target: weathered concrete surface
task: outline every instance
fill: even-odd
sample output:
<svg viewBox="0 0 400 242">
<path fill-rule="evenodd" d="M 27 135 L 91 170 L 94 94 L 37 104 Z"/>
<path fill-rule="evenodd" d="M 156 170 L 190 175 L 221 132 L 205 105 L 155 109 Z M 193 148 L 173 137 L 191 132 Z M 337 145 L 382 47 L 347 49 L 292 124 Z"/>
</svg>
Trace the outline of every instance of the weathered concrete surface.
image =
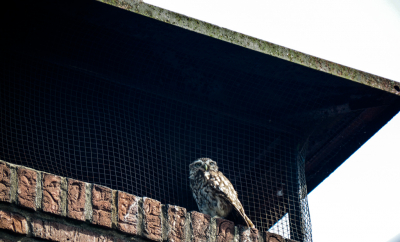
<svg viewBox="0 0 400 242">
<path fill-rule="evenodd" d="M 256 51 L 272 56 L 276 57 L 314 69 L 347 79 L 356 82 L 360 83 L 398 95 L 400 95 L 400 80 L 396 81 L 374 75 L 348 67 L 332 62 L 281 46 L 262 40 L 233 31 L 205 22 L 180 14 L 151 5 L 138 0 L 99 0 L 102 2 L 127 10 L 167 23 L 205 35 L 234 44 Z"/>
</svg>

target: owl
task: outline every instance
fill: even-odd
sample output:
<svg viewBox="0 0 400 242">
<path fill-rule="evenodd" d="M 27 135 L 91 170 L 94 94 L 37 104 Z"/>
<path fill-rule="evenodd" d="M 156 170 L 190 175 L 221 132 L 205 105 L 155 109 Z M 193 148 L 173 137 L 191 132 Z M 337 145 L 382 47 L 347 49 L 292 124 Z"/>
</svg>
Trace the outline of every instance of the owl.
<svg viewBox="0 0 400 242">
<path fill-rule="evenodd" d="M 255 228 L 252 222 L 246 215 L 242 205 L 238 198 L 237 193 L 229 180 L 224 176 L 222 172 L 218 171 L 218 167 L 216 162 L 208 158 L 200 158 L 189 165 L 190 175 L 189 174 L 190 185 L 195 200 L 200 211 L 213 217 L 217 216 L 218 217 L 225 218 L 232 212 L 235 214 L 232 214 L 249 227 Z"/>
</svg>

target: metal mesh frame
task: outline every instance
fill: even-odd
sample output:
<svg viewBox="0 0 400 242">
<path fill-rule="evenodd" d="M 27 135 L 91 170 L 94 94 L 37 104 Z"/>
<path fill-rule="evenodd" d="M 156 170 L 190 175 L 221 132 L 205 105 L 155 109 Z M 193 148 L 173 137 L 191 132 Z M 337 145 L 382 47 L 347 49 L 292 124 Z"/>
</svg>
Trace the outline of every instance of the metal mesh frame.
<svg viewBox="0 0 400 242">
<path fill-rule="evenodd" d="M 220 169 L 234 186 L 247 214 L 259 230 L 274 232 L 299 241 L 312 241 L 304 174 L 304 149 L 304 134 L 311 130 L 299 131 L 304 125 L 314 120 L 306 120 L 308 110 L 316 110 L 331 101 L 325 95 L 327 90 L 336 89 L 325 83 L 321 85 L 318 71 L 308 73 L 310 79 L 297 76 L 300 71 L 295 64 L 266 60 L 263 54 L 247 52 L 231 45 L 224 45 L 221 53 L 212 51 L 220 48 L 219 42 L 204 36 L 194 36 L 189 43 L 183 38 L 175 43 L 183 48 L 177 49 L 162 43 L 152 45 L 139 37 L 128 35 L 122 39 L 115 37 L 115 31 L 74 19 L 57 23 L 58 15 L 50 21 L 45 18 L 35 29 L 30 40 L 34 49 L 27 45 L 16 45 L 9 49 L 0 49 L 0 93 L 2 102 L 0 108 L 0 159 L 58 175 L 98 184 L 140 196 L 151 197 L 164 203 L 178 205 L 191 210 L 198 210 L 189 187 L 188 164 L 200 157 L 209 157 L 216 161 Z M 193 52 L 191 45 L 211 49 L 209 53 Z M 284 71 L 277 71 L 272 78 L 267 74 L 278 65 L 285 65 Z M 232 53 L 243 55 L 246 59 L 230 58 Z M 153 23 L 156 34 L 159 23 Z M 336 93 L 342 94 L 340 85 Z M 259 67 L 251 64 L 258 61 Z M 173 28 L 164 25 L 159 28 Z"/>
<path fill-rule="evenodd" d="M 0 111 L 0 138 L 2 145 L 0 149 L 0 159 L 34 168 L 39 170 L 110 187 L 140 196 L 146 196 L 159 200 L 163 203 L 179 205 L 191 210 L 197 210 L 188 184 L 188 164 L 199 157 L 209 157 L 217 161 L 221 171 L 230 179 L 236 189 L 248 215 L 259 229 L 266 231 L 281 219 L 285 214 L 290 213 L 290 224 L 282 225 L 276 232 L 288 238 L 300 239 L 305 233 L 309 236 L 303 241 L 311 241 L 311 227 L 308 209 L 304 175 L 304 158 L 297 158 L 296 144 L 299 139 L 295 137 L 287 137 L 283 140 L 276 131 L 239 120 L 210 110 L 162 97 L 133 88 L 83 75 L 75 76 L 62 68 L 54 69 L 44 63 L 24 69 L 4 71 L 1 87 L 2 105 Z M 20 60 L 20 67 L 33 64 Z M 290 206 L 296 206 L 297 212 Z"/>
<path fill-rule="evenodd" d="M 166 204 L 173 204 L 185 207 L 189 210 L 197 210 L 188 182 L 188 164 L 200 157 L 208 157 L 218 162 L 221 171 L 231 180 L 248 215 L 260 231 L 270 231 L 298 241 L 312 241 L 305 174 L 306 169 L 309 188 L 314 188 L 400 109 L 398 97 L 324 72 L 340 73 L 339 76 L 361 78 L 361 82 L 372 86 L 379 78 L 262 41 L 238 34 L 192 19 L 183 20 L 181 28 L 104 4 L 97 1 L 41 0 L 25 5 L 15 4 L 14 9 L 6 9 L 12 17 L 3 27 L 2 36 L 6 43 L 0 46 L 0 159 L 59 175 L 106 186 L 140 196 L 152 197 Z M 184 19 L 186 17 L 158 9 L 164 21 Z M 239 46 L 215 39 L 215 30 L 228 42 L 243 44 Z M 140 4 L 142 13 L 148 16 L 149 5 Z M 265 47 L 261 53 L 244 48 Z M 205 35 L 186 30 L 186 26 L 195 31 L 206 30 Z M 312 69 L 294 63 L 303 63 Z M 385 85 L 379 87 L 388 88 L 393 84 Z"/>
</svg>

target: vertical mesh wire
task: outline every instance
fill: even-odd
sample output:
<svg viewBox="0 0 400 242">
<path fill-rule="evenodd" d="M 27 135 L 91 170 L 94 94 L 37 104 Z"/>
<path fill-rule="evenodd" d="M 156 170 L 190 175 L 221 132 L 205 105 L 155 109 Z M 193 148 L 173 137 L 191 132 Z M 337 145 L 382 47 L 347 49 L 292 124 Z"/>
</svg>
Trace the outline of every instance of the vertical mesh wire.
<svg viewBox="0 0 400 242">
<path fill-rule="evenodd" d="M 307 149 L 308 142 L 305 142 L 297 152 L 297 173 L 298 179 L 295 183 L 293 187 L 295 189 L 297 188 L 298 195 L 292 196 L 288 199 L 283 202 L 284 207 L 286 202 L 290 206 L 295 206 L 297 202 L 299 207 L 294 210 L 296 211 L 291 211 L 296 215 L 290 215 L 290 210 L 278 221 L 272 226 L 267 230 L 270 232 L 279 234 L 288 239 L 294 239 L 298 241 L 312 241 L 312 235 L 310 215 L 309 211 L 307 193 L 307 189 L 305 175 L 305 157 Z M 278 195 L 284 196 L 284 188 L 286 184 L 282 183 L 282 187 L 276 192 L 280 194 Z"/>
<path fill-rule="evenodd" d="M 305 71 L 298 65 L 200 35 L 115 8 L 108 8 L 105 4 L 91 5 L 86 10 L 67 1 L 36 1 L 32 6 L 35 10 L 20 11 L 20 5 L 14 15 L 38 14 L 20 28 L 10 25 L 11 33 L 1 35 L 10 42 L 0 46 L 0 159 L 58 175 L 98 184 L 137 195 L 156 199 L 163 203 L 186 207 L 189 211 L 198 209 L 189 187 L 188 165 L 197 158 L 208 157 L 216 161 L 220 169 L 234 186 L 247 214 L 259 230 L 273 232 L 297 241 L 312 242 L 310 214 L 308 208 L 305 170 L 306 156 L 318 153 L 339 132 L 348 128 L 364 125 L 358 116 L 370 105 L 387 105 L 378 90 L 372 91 L 363 86 L 314 70 Z M 341 140 L 340 146 L 346 146 L 351 138 Z"/>
<path fill-rule="evenodd" d="M 301 235 L 300 241 L 312 241 L 312 235 L 310 215 L 308 203 L 308 197 L 305 173 L 305 165 L 306 155 L 308 144 L 308 142 L 305 142 L 304 146 L 299 150 L 298 154 L 297 163 L 298 167 L 299 193 L 301 217 L 301 228 L 299 232 Z"/>
<path fill-rule="evenodd" d="M 67 23 L 54 23 L 58 17 L 36 26 L 30 40 L 33 47 L 21 45 L 6 51 L 2 49 L 0 63 L 0 93 L 1 97 L 0 116 L 0 159 L 58 175 L 98 184 L 140 196 L 151 197 L 164 203 L 178 205 L 191 210 L 198 210 L 188 183 L 188 165 L 197 158 L 208 157 L 216 161 L 220 169 L 234 186 L 247 214 L 259 230 L 275 232 L 285 237 L 300 241 L 312 242 L 304 166 L 307 147 L 304 143 L 305 135 L 335 119 L 328 108 L 332 101 L 326 95 L 328 89 L 335 98 L 354 94 L 346 90 L 347 82 L 333 85 L 316 71 L 307 72 L 308 76 L 300 78 L 297 65 L 279 63 L 285 67 L 276 71 L 278 59 L 268 63 L 263 56 L 225 45 L 221 46 L 206 37 L 196 36 L 187 42 L 188 32 L 172 47 L 164 42 L 161 35 L 161 41 L 155 44 L 148 40 L 148 36 L 118 35 L 116 31 L 72 19 Z M 334 126 L 326 126 L 326 133 L 339 130 L 360 113 L 350 111 L 341 116 Z M 191 44 L 195 49 L 208 48 L 209 54 L 190 49 Z M 312 146 L 319 149 L 325 142 Z M 244 58 L 231 58 L 235 54 Z M 331 137 L 322 132 L 321 136 Z M 324 116 L 319 114 L 329 112 Z"/>
<path fill-rule="evenodd" d="M 227 117 L 221 114 L 117 84 L 93 79 L 89 76 L 80 75 L 79 77 L 69 74 L 67 70 L 46 68 L 42 66 L 32 66 L 29 74 L 21 70 L 4 72 L 1 88 L 2 105 L 0 111 L 0 140 L 2 144 L 0 151 L 0 159 L 50 173 L 103 185 L 140 196 L 145 196 L 160 200 L 162 203 L 179 205 L 192 210 L 197 210 L 188 185 L 188 164 L 198 157 L 209 157 L 217 161 L 221 170 L 232 182 L 238 193 L 248 215 L 260 230 L 267 230 L 288 213 L 291 201 L 297 199 L 298 193 L 296 189 L 297 175 L 303 173 L 302 181 L 304 184 L 304 169 L 298 174 L 297 163 L 304 165 L 304 160 L 296 161 L 292 142 L 290 138 L 283 140 L 272 130 Z M 290 238 L 289 223 L 286 223 L 276 232 Z M 309 221 L 309 214 L 301 212 L 301 217 L 291 217 L 296 219 Z M 302 202 L 303 210 L 308 211 L 307 202 Z M 311 225 L 307 223 L 301 230 L 309 230 Z M 36 72 L 31 70 L 37 68 L 41 70 Z M 22 59 L 20 65 L 24 64 Z"/>
</svg>

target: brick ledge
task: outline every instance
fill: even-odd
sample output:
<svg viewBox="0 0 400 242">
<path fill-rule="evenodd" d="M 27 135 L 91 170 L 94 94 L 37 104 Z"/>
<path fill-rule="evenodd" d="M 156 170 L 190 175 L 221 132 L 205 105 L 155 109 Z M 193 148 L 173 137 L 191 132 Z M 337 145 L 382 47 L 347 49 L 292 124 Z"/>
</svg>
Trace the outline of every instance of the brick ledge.
<svg viewBox="0 0 400 242">
<path fill-rule="evenodd" d="M 267 232 L 262 233 L 257 230 L 241 226 L 235 226 L 232 221 L 216 218 L 195 211 L 187 212 L 185 208 L 173 205 L 163 204 L 156 200 L 150 198 L 137 196 L 98 185 L 67 178 L 8 163 L 0 160 L 0 242 L 17 241 L 39 241 L 35 239 L 58 241 L 83 241 L 114 242 L 137 241 L 166 241 L 177 242 L 181 241 L 206 242 L 294 242 L 279 235 Z"/>
</svg>

